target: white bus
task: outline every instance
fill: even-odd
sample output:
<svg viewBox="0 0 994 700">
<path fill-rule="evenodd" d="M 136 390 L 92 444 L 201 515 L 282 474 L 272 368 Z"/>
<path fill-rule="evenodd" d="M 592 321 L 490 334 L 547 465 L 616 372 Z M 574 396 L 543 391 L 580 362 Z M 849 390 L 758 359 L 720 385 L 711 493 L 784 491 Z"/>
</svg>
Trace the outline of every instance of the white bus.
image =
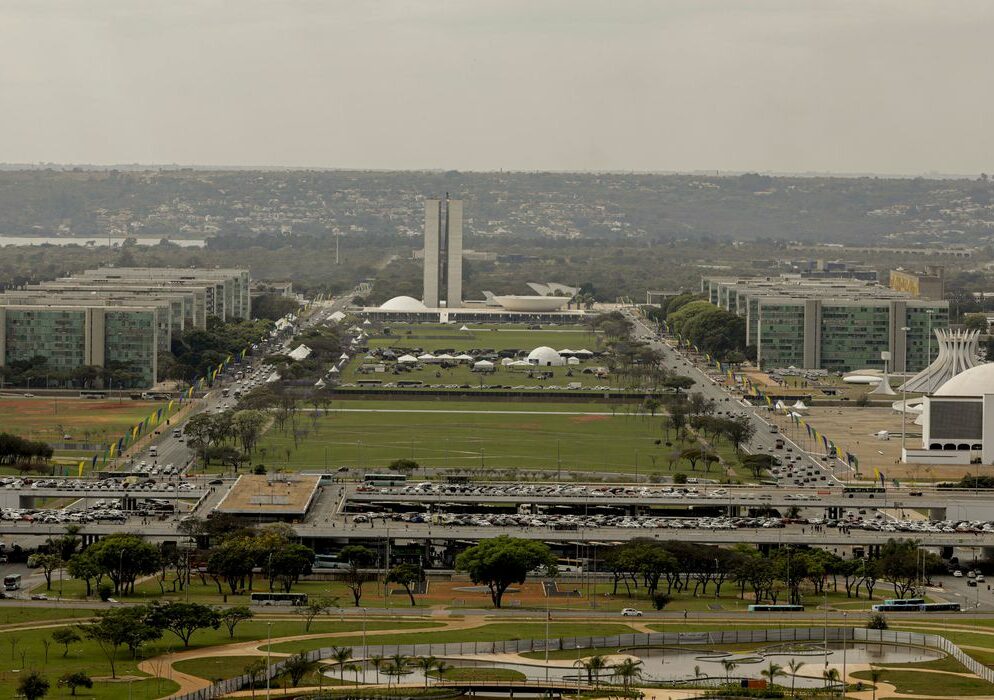
<svg viewBox="0 0 994 700">
<path fill-rule="evenodd" d="M 306 605 L 308 601 L 308 596 L 304 593 L 289 593 L 267 592 L 252 592 L 250 598 L 250 602 L 254 605 L 270 606 L 275 605 L 286 605 L 297 606 Z"/>
<path fill-rule="evenodd" d="M 13 574 L 11 575 L 6 575 L 3 581 L 5 591 L 12 591 L 20 589 L 21 583 L 21 574 Z"/>
</svg>

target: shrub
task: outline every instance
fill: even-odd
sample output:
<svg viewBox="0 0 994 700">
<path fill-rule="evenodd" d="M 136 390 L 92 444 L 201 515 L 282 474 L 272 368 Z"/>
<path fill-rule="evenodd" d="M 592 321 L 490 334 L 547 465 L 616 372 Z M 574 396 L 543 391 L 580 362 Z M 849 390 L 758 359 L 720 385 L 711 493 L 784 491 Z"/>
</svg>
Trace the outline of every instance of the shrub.
<svg viewBox="0 0 994 700">
<path fill-rule="evenodd" d="M 886 619 L 883 614 L 876 613 L 870 617 L 866 625 L 866 629 L 880 630 L 884 630 L 888 629 L 888 624 Z"/>
<path fill-rule="evenodd" d="M 113 592 L 113 588 L 111 584 L 107 583 L 102 583 L 97 587 L 97 592 L 100 600 L 105 602 L 109 600 Z"/>
</svg>

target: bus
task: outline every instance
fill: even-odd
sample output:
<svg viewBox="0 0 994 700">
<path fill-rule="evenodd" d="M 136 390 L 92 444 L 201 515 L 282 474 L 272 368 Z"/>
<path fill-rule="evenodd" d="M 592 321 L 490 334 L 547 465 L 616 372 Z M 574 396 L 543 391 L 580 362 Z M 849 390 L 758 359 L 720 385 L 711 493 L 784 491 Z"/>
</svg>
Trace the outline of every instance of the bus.
<svg viewBox="0 0 994 700">
<path fill-rule="evenodd" d="M 350 568 L 349 564 L 340 560 L 338 555 L 326 554 L 316 554 L 314 563 L 312 568 L 315 570 L 345 570 Z"/>
<path fill-rule="evenodd" d="M 889 604 L 887 602 L 872 606 L 873 612 L 957 612 L 962 610 L 960 603 L 919 603 L 911 605 Z"/>
<path fill-rule="evenodd" d="M 803 605 L 777 604 L 753 604 L 748 606 L 748 612 L 801 612 L 805 609 Z"/>
<path fill-rule="evenodd" d="M 407 478 L 404 474 L 386 473 L 368 473 L 364 475 L 364 481 L 367 485 L 379 487 L 400 486 L 406 485 Z"/>
<path fill-rule="evenodd" d="M 919 606 L 925 604 L 926 601 L 922 598 L 908 598 L 906 599 L 886 599 L 881 603 L 885 605 L 902 606 Z"/>
<path fill-rule="evenodd" d="M 871 498 L 873 498 L 875 494 L 886 494 L 886 489 L 882 486 L 844 486 L 842 491 L 845 496 L 852 498 L 857 495 L 866 495 Z"/>
<path fill-rule="evenodd" d="M 21 585 L 21 580 L 22 578 L 20 574 L 14 574 L 10 575 L 5 575 L 3 582 L 5 591 L 12 591 L 20 589 Z"/>
<path fill-rule="evenodd" d="M 251 604 L 264 606 L 281 605 L 299 606 L 306 605 L 308 601 L 308 596 L 304 593 L 289 593 L 267 592 L 252 592 L 250 598 Z"/>
</svg>

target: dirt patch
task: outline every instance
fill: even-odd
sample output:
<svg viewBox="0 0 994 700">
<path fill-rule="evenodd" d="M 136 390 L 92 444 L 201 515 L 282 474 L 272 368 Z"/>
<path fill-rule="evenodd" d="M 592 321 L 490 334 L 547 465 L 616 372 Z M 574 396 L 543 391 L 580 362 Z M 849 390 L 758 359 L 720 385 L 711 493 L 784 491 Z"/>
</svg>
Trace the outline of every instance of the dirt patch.
<svg viewBox="0 0 994 700">
<path fill-rule="evenodd" d="M 606 420 L 610 418 L 610 416 L 600 415 L 583 415 L 579 416 L 575 416 L 570 419 L 572 423 L 578 423 L 582 424 Z"/>
</svg>

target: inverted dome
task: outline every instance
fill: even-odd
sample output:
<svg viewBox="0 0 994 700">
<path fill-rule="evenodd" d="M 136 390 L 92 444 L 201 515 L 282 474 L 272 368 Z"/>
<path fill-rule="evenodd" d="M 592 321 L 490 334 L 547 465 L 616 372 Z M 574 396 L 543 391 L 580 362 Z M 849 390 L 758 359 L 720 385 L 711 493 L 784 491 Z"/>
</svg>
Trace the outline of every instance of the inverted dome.
<svg viewBox="0 0 994 700">
<path fill-rule="evenodd" d="M 379 308 L 384 311 L 409 312 L 421 312 L 429 310 L 422 302 L 409 296 L 397 296 L 382 304 Z"/>
<path fill-rule="evenodd" d="M 555 350 L 547 346 L 541 346 L 532 350 L 527 357 L 529 363 L 541 366 L 561 366 L 565 364 L 565 359 Z"/>
<path fill-rule="evenodd" d="M 956 375 L 947 381 L 932 394 L 939 396 L 980 396 L 986 394 L 994 393 L 994 363 L 986 363 L 975 366 Z"/>
<path fill-rule="evenodd" d="M 559 310 L 570 301 L 570 297 L 555 297 L 515 295 L 494 296 L 495 301 L 506 310 L 511 311 L 534 312 L 551 312 Z"/>
</svg>

